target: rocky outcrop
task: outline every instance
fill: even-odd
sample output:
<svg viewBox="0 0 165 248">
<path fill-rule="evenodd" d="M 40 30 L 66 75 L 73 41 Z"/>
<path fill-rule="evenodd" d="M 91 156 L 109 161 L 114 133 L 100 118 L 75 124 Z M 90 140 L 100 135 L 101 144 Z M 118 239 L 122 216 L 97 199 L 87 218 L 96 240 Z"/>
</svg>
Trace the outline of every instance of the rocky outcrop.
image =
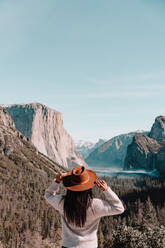
<svg viewBox="0 0 165 248">
<path fill-rule="evenodd" d="M 109 140 L 100 146 L 91 153 L 89 155 L 85 160 L 89 165 L 89 166 L 104 167 L 118 167 L 123 168 L 124 160 L 124 159 L 126 155 L 127 147 L 132 141 L 133 137 L 135 134 L 135 132 L 130 132 L 132 133 L 124 134 L 120 135 L 113 138 Z"/>
<path fill-rule="evenodd" d="M 62 166 L 71 168 L 77 165 L 82 164 L 86 165 L 85 163 L 76 149 L 73 141 L 71 137 L 63 127 L 63 121 L 62 114 L 46 106 L 39 103 L 33 103 L 29 104 L 19 104 L 4 106 L 10 115 L 14 122 L 17 129 L 25 136 L 30 140 L 39 151 L 53 160 Z"/>
<path fill-rule="evenodd" d="M 16 129 L 13 121 L 7 112 L 4 108 L 0 107 L 0 154 L 4 155 L 8 155 L 14 151 L 14 147 L 18 145 L 21 145 L 21 141 L 18 138 L 18 137 L 22 139 L 23 140 L 27 140 L 26 137 L 25 137 Z"/>
<path fill-rule="evenodd" d="M 141 134 L 135 134 L 135 135 L 131 144 L 129 146 L 128 144 L 127 152 L 124 163 L 124 169 L 144 169 L 151 170 L 155 168 L 156 166 L 156 155 L 160 149 L 161 145 L 155 140 L 145 135 Z"/>
<path fill-rule="evenodd" d="M 158 116 L 155 120 L 155 121 L 153 125 L 149 134 L 149 138 L 150 136 L 151 138 L 156 140 L 160 142 L 161 141 L 165 139 L 165 116 Z"/>
<path fill-rule="evenodd" d="M 13 121 L 9 115 L 8 115 L 6 110 L 0 106 L 0 121 L 1 131 L 2 129 L 15 128 L 14 122 Z"/>
<path fill-rule="evenodd" d="M 148 136 L 139 134 L 135 136 L 131 144 L 127 147 L 127 152 L 124 163 L 124 169 L 142 169 L 151 170 L 156 169 L 160 172 L 161 176 L 165 174 L 165 116 L 158 116 L 155 120 L 150 132 L 149 132 Z"/>
</svg>

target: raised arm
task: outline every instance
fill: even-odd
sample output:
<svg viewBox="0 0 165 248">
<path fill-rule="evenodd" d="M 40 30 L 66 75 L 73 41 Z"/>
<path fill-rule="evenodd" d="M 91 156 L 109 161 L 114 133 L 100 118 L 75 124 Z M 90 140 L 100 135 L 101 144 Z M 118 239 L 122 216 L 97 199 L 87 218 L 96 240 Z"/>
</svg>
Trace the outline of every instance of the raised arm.
<svg viewBox="0 0 165 248">
<path fill-rule="evenodd" d="M 106 198 L 106 200 L 97 199 L 96 210 L 97 213 L 99 217 L 111 215 L 115 215 L 120 214 L 124 212 L 124 207 L 121 201 L 114 191 L 108 186 L 104 180 L 97 180 L 96 184 L 103 192 Z"/>
<path fill-rule="evenodd" d="M 61 212 L 63 211 L 62 205 L 61 202 L 63 196 L 60 194 L 55 194 L 58 192 L 59 188 L 59 184 L 64 176 L 65 176 L 66 173 L 58 173 L 55 178 L 50 185 L 45 191 L 44 197 L 47 202 L 51 205 L 57 210 Z"/>
</svg>

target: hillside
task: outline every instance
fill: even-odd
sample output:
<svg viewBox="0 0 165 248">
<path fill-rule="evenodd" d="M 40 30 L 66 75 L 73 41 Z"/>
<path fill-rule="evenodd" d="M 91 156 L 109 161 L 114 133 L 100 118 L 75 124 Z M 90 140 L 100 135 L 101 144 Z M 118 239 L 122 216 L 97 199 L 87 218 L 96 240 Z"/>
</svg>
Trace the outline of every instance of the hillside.
<svg viewBox="0 0 165 248">
<path fill-rule="evenodd" d="M 46 225 L 51 225 L 52 227 L 58 218 L 55 212 L 53 212 L 45 202 L 43 197 L 45 189 L 55 176 L 54 172 L 62 171 L 66 171 L 66 169 L 62 167 L 39 152 L 27 138 L 22 135 L 15 127 L 14 122 L 8 114 L 6 110 L 0 107 L 0 207 L 1 211 L 0 234 L 0 247 L 4 244 L 9 244 L 5 248 L 12 247 L 41 247 L 34 244 L 36 242 L 31 243 L 31 235 L 35 235 L 38 229 L 41 229 L 40 232 L 44 238 L 45 233 L 47 229 Z M 38 244 L 42 241 L 41 237 L 35 237 Z M 45 220 L 50 216 L 52 222 L 48 224 Z M 24 245 L 20 245 L 23 241 Z"/>
</svg>

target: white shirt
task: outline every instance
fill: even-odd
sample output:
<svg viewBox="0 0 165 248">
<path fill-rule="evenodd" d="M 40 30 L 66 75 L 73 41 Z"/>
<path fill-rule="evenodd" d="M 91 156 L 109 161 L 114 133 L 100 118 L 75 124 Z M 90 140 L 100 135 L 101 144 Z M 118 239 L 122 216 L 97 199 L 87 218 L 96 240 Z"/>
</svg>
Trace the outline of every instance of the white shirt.
<svg viewBox="0 0 165 248">
<path fill-rule="evenodd" d="M 124 209 L 123 205 L 121 201 L 116 194 L 112 191 L 110 187 L 105 191 L 103 191 L 107 201 L 96 198 L 92 199 L 92 210 L 90 206 L 87 210 L 87 215 L 86 222 L 84 227 L 78 227 L 69 223 L 65 221 L 63 207 L 64 203 L 63 196 L 64 195 L 56 194 L 59 188 L 59 184 L 55 182 L 55 178 L 51 185 L 46 189 L 44 197 L 47 201 L 50 204 L 59 212 L 61 216 L 62 228 L 62 246 L 69 248 L 97 248 L 98 244 L 97 237 L 97 233 L 99 222 L 101 217 L 106 216 L 114 215 L 123 213 Z"/>
</svg>

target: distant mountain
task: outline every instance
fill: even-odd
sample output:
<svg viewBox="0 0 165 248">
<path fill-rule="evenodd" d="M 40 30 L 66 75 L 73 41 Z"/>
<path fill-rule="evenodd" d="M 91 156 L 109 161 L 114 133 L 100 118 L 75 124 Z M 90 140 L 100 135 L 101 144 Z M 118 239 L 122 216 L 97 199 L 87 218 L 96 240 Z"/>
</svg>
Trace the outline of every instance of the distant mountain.
<svg viewBox="0 0 165 248">
<path fill-rule="evenodd" d="M 94 143 L 94 142 L 79 140 L 76 144 L 76 147 L 78 151 L 82 156 L 84 159 L 87 158 L 90 153 L 101 145 L 106 142 L 106 139 L 99 139 L 98 142 Z"/>
<path fill-rule="evenodd" d="M 89 166 L 98 167 L 117 167 L 122 168 L 124 163 L 124 159 L 126 154 L 127 148 L 127 146 L 131 143 L 134 136 L 136 132 L 132 132 L 130 133 L 124 134 L 114 137 L 107 141 L 92 152 L 89 155 L 85 160 L 86 162 Z M 147 133 L 149 132 L 142 131 L 136 131 L 138 132 Z"/>
<path fill-rule="evenodd" d="M 64 165 L 62 166 L 71 168 L 77 165 L 82 164 L 86 165 L 84 161 L 81 156 L 76 149 L 74 142 L 72 138 L 63 127 L 63 121 L 62 114 L 42 104 L 38 103 L 32 103 L 28 104 L 18 104 L 3 106 L 7 110 L 14 122 L 17 129 L 32 142 L 37 149 L 44 154 L 59 164 Z"/>
<path fill-rule="evenodd" d="M 148 135 L 141 135 L 139 134 L 134 137 L 131 144 L 128 146 L 127 151 L 126 157 L 124 163 L 124 169 L 145 169 L 149 170 L 156 169 L 160 172 L 161 175 L 165 174 L 165 116 L 158 116 L 155 120 L 150 132 Z"/>
</svg>

